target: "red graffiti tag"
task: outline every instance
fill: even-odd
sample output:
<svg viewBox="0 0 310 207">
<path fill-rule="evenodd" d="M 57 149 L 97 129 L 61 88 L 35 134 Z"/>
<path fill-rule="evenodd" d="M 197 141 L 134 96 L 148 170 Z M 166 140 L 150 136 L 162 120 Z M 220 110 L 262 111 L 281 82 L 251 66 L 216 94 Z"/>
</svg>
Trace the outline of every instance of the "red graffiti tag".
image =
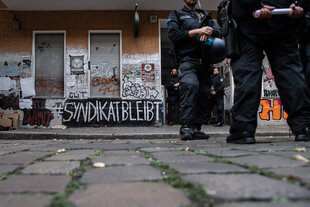
<svg viewBox="0 0 310 207">
<path fill-rule="evenodd" d="M 53 83 L 49 81 L 48 81 L 42 77 L 38 77 L 37 80 L 37 81 L 36 85 L 39 90 L 40 88 L 41 93 L 45 93 L 47 92 L 51 94 L 56 94 L 61 91 L 64 91 L 64 88 L 62 86 L 58 86 Z"/>
<path fill-rule="evenodd" d="M 111 92 L 114 97 L 117 91 L 120 91 L 119 86 L 119 79 L 117 78 L 112 78 L 114 77 L 109 78 L 99 77 L 94 77 L 92 80 L 92 86 L 95 87 L 101 87 L 97 90 L 100 92 L 103 92 L 103 95 L 111 94 Z"/>
</svg>

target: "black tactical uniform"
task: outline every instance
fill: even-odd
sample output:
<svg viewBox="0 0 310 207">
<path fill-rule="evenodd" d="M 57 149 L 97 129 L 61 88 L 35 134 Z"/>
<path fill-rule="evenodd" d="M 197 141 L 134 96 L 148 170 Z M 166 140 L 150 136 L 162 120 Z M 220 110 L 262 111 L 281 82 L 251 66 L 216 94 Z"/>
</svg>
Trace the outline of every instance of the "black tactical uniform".
<svg viewBox="0 0 310 207">
<path fill-rule="evenodd" d="M 175 114 L 176 107 L 179 101 L 179 87 L 174 87 L 175 84 L 179 82 L 178 79 L 177 75 L 171 75 L 168 81 L 165 86 L 168 92 L 168 121 L 169 125 L 173 125 L 174 124 Z"/>
<path fill-rule="evenodd" d="M 304 7 L 304 15 L 300 20 L 299 24 L 298 33 L 300 48 L 301 57 L 303 65 L 304 75 L 305 73 L 307 83 L 310 90 L 310 0 L 299 0 L 300 6 Z"/>
<path fill-rule="evenodd" d="M 202 10 L 198 9 L 194 10 L 190 10 L 185 6 L 182 10 L 176 10 L 171 12 L 167 21 L 168 27 L 168 34 L 175 47 L 179 62 L 180 102 L 180 119 L 182 126 L 180 130 L 181 136 L 183 129 L 188 130 L 189 128 L 194 138 L 198 138 L 201 134 L 200 130 L 205 116 L 208 104 L 208 98 L 210 91 L 210 73 L 208 61 L 208 57 L 203 56 L 203 42 L 201 42 L 198 35 L 191 38 L 189 36 L 189 31 L 193 29 L 201 28 L 204 26 L 208 26 L 213 28 L 213 32 L 212 36 L 219 36 L 219 31 L 215 26 L 209 14 Z"/>
<path fill-rule="evenodd" d="M 222 75 L 218 74 L 211 76 L 212 85 L 211 87 L 211 91 L 215 91 L 216 92 L 215 95 L 211 95 L 210 97 L 208 111 L 206 119 L 206 123 L 207 122 L 210 120 L 212 109 L 213 111 L 214 106 L 216 106 L 217 112 L 217 117 L 218 123 L 215 125 L 213 126 L 222 126 L 223 124 L 224 104 L 224 93 L 225 83 L 224 78 Z"/>
<path fill-rule="evenodd" d="M 287 8 L 294 2 L 291 0 L 232 0 L 232 7 L 233 17 L 237 22 L 239 30 L 238 32 L 240 51 L 240 57 L 232 59 L 232 68 L 235 86 L 234 104 L 232 110 L 232 124 L 230 130 L 231 135 L 227 137 L 227 142 L 248 144 L 255 143 L 254 135 L 257 127 L 257 113 L 259 105 L 261 93 L 262 75 L 263 70 L 261 69 L 263 56 L 263 51 L 265 51 L 272 69 L 284 109 L 289 115 L 287 121 L 292 131 L 296 136 L 296 141 L 306 140 L 310 140 L 310 107 L 309 92 L 306 85 L 297 44 L 293 19 L 286 15 L 279 15 L 266 19 L 259 20 L 252 17 L 252 12 L 263 7 L 261 3 L 279 8 Z"/>
</svg>

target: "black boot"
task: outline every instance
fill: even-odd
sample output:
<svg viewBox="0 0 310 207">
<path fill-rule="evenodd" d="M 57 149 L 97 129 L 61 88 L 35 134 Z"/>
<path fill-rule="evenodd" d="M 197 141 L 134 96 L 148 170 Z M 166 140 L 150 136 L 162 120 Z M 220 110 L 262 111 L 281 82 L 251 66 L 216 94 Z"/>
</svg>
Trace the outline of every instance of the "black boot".
<svg viewBox="0 0 310 207">
<path fill-rule="evenodd" d="M 254 135 L 254 133 L 244 132 L 234 132 L 234 133 L 228 136 L 226 140 L 227 143 L 242 144 L 255 144 L 256 142 Z"/>
<path fill-rule="evenodd" d="M 194 129 L 193 139 L 197 139 L 195 140 L 202 139 L 209 139 L 209 135 L 197 129 Z"/>
<path fill-rule="evenodd" d="M 193 135 L 194 133 L 192 128 L 186 125 L 183 125 L 180 129 L 181 140 L 185 141 L 187 140 L 191 140 L 193 139 Z"/>
<path fill-rule="evenodd" d="M 302 132 L 298 133 L 296 133 L 295 140 L 296 141 L 310 141 L 310 129 L 309 127 L 305 127 L 305 128 Z"/>
</svg>

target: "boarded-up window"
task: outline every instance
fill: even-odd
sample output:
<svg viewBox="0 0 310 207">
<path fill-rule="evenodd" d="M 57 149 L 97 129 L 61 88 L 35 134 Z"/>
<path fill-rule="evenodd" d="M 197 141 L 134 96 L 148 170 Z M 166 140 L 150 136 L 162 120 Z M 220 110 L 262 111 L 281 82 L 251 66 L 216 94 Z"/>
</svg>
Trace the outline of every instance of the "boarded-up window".
<svg viewBox="0 0 310 207">
<path fill-rule="evenodd" d="M 91 68 L 90 74 L 91 78 L 90 87 L 90 97 L 113 98 L 119 98 L 120 96 L 120 34 L 118 33 L 90 33 L 90 60 Z"/>
<path fill-rule="evenodd" d="M 56 34 L 35 34 L 35 83 L 36 95 L 37 97 L 52 98 L 60 98 L 64 97 L 64 33 Z"/>
</svg>

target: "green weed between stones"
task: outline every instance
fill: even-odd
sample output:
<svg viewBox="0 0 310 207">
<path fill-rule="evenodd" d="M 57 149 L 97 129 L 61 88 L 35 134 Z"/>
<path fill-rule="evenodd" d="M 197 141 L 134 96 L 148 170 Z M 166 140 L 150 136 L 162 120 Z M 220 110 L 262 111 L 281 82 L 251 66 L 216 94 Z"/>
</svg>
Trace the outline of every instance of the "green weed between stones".
<svg viewBox="0 0 310 207">
<path fill-rule="evenodd" d="M 152 155 L 146 152 L 141 151 L 148 160 L 150 160 L 152 166 L 160 170 L 163 176 L 163 178 L 164 182 L 170 185 L 183 191 L 186 195 L 192 202 L 193 204 L 187 207 L 202 207 L 207 205 L 212 206 L 213 206 L 215 202 L 214 199 L 207 195 L 202 186 L 197 184 L 194 184 L 186 180 L 182 179 L 182 176 L 187 175 L 183 173 L 180 173 L 174 169 L 167 165 L 166 165 L 152 156 Z"/>
<path fill-rule="evenodd" d="M 10 173 L 3 173 L 0 177 L 0 181 L 6 180 L 8 178 L 9 174 Z"/>
<path fill-rule="evenodd" d="M 93 168 L 92 164 L 92 160 L 102 155 L 103 151 L 104 150 L 96 150 L 95 154 L 93 155 L 89 158 L 82 161 L 80 167 L 77 169 L 73 170 L 70 174 L 72 178 L 71 182 L 68 183 L 64 192 L 57 193 L 54 197 L 50 204 L 45 207 L 74 207 L 75 205 L 68 201 L 67 198 L 76 190 L 84 188 L 85 186 L 80 180 L 85 172 L 88 170 Z"/>
</svg>

